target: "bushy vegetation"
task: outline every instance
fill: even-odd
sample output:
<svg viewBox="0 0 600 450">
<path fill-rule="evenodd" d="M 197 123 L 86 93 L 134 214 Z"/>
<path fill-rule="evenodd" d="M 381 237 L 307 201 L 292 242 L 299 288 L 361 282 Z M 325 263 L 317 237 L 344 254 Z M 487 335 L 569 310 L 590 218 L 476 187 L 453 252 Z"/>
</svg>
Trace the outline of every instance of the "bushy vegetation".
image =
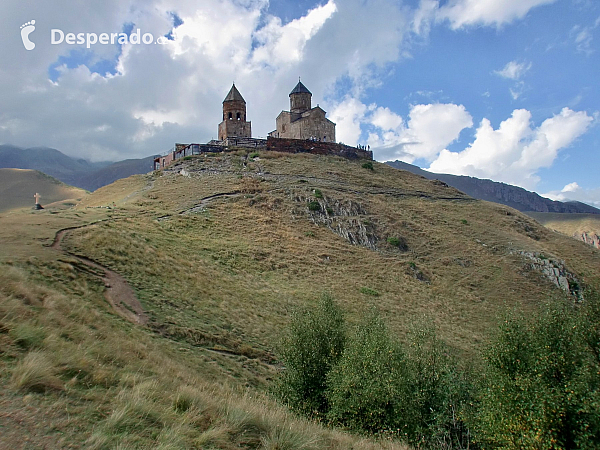
<svg viewBox="0 0 600 450">
<path fill-rule="evenodd" d="M 297 411 L 325 420 L 330 424 L 361 433 L 398 437 L 419 448 L 546 449 L 591 449 L 600 447 L 600 301 L 593 294 L 584 306 L 557 302 L 550 304 L 538 315 L 528 318 L 513 315 L 503 320 L 495 338 L 484 352 L 480 371 L 461 371 L 452 352 L 436 335 L 435 328 L 425 321 L 412 327 L 403 342 L 396 340 L 376 311 L 372 311 L 353 330 L 347 330 L 341 313 L 329 296 L 317 308 L 296 313 L 281 354 L 287 369 L 278 384 L 280 398 Z M 326 336 L 337 336 L 332 342 Z"/>
<path fill-rule="evenodd" d="M 483 448 L 538 448 L 542 449 L 565 448 L 590 449 L 600 447 L 600 313 L 598 296 L 592 295 L 583 307 L 564 304 L 548 304 L 543 312 L 531 321 L 515 315 L 506 318 L 501 325 L 496 339 L 486 353 L 487 370 L 479 393 L 478 416 L 471 421 Z"/>
<path fill-rule="evenodd" d="M 320 211 L 321 209 L 321 207 L 318 201 L 310 201 L 308 204 L 308 209 L 311 211 Z"/>
<path fill-rule="evenodd" d="M 342 313 L 329 297 L 325 297 L 316 308 L 295 313 L 288 333 L 282 346 L 281 356 L 286 368 L 278 382 L 276 394 L 293 409 L 356 432 L 400 438 L 417 445 L 444 445 L 448 448 L 466 443 L 466 430 L 459 418 L 461 405 L 465 404 L 465 386 L 448 351 L 436 337 L 430 325 L 417 326 L 410 334 L 406 344 L 401 344 L 391 335 L 381 317 L 374 309 L 352 331 L 346 331 Z"/>
<path fill-rule="evenodd" d="M 366 162 L 362 164 L 362 168 L 368 169 L 369 170 L 374 171 L 374 167 L 372 162 Z"/>
<path fill-rule="evenodd" d="M 328 401 L 325 395 L 327 375 L 340 359 L 344 346 L 345 340 L 344 319 L 341 311 L 329 295 L 324 295 L 315 310 L 296 311 L 293 315 L 289 331 L 281 346 L 280 356 L 286 368 L 276 388 L 276 392 L 292 409 L 311 415 L 318 416 L 326 412 L 329 408 Z"/>
</svg>

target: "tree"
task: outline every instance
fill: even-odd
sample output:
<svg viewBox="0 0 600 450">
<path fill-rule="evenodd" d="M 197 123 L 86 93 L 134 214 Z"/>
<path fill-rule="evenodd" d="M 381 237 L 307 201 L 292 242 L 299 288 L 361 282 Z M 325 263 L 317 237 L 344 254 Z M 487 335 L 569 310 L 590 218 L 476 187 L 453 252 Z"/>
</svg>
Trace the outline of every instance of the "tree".
<svg viewBox="0 0 600 450">
<path fill-rule="evenodd" d="M 392 340 L 386 327 L 378 315 L 373 311 L 357 328 L 355 332 L 349 339 L 339 362 L 329 374 L 327 396 L 329 403 L 328 417 L 331 422 L 354 430 L 369 433 L 377 433 L 388 430 L 396 430 L 399 422 L 399 414 L 400 384 L 403 358 L 398 344 Z"/>
<path fill-rule="evenodd" d="M 338 361 L 342 354 L 345 341 L 344 318 L 341 310 L 329 295 L 324 295 L 315 309 L 299 310 L 293 313 L 288 334 L 284 337 L 280 350 L 280 358 L 286 367 L 276 386 L 275 393 L 294 410 L 310 415 L 318 416 L 324 414 L 328 408 L 327 399 L 325 395 L 327 374 Z"/>
</svg>

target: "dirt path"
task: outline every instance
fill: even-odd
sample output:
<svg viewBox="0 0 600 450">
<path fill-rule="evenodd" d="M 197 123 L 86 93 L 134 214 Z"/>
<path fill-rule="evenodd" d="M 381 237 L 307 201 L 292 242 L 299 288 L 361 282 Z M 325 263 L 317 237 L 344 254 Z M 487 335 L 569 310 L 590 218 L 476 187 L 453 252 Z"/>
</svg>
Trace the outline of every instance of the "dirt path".
<svg viewBox="0 0 600 450">
<path fill-rule="evenodd" d="M 76 228 L 69 228 L 58 231 L 52 244 L 51 248 L 75 258 L 85 265 L 92 268 L 100 270 L 104 273 L 102 279 L 104 283 L 105 289 L 104 295 L 107 301 L 120 316 L 133 323 L 141 325 L 145 325 L 148 321 L 148 316 L 143 310 L 142 306 L 131 287 L 123 277 L 117 273 L 85 257 L 79 256 L 67 251 L 62 248 L 62 241 L 66 233 Z"/>
</svg>

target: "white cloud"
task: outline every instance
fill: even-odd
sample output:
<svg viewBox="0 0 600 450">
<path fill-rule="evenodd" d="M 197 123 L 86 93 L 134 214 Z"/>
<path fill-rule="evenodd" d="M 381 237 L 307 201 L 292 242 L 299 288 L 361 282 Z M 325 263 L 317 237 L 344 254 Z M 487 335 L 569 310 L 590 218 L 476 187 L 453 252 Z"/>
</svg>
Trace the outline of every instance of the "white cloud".
<svg viewBox="0 0 600 450">
<path fill-rule="evenodd" d="M 589 204 L 596 207 L 600 207 L 600 188 L 588 189 L 581 188 L 577 182 L 568 183 L 561 191 L 552 191 L 541 195 L 550 199 L 560 201 L 578 201 Z"/>
<path fill-rule="evenodd" d="M 222 101 L 234 80 L 248 103 L 248 117 L 253 123 L 254 136 L 264 136 L 274 128 L 276 114 L 289 107 L 288 96 L 299 75 L 313 93 L 313 101 L 329 111 L 349 94 L 357 96 L 367 87 L 377 85 L 380 74 L 385 74 L 387 65 L 401 58 L 405 50 L 405 36 L 409 30 L 408 11 L 395 0 L 329 0 L 286 24 L 268 13 L 268 0 L 152 0 L 111 0 L 89 3 L 60 0 L 30 3 L 14 0 L 2 0 L 0 19 L 0 60 L 6 62 L 0 65 L 0 142 L 24 146 L 47 145 L 69 154 L 96 160 L 138 157 L 169 150 L 175 142 L 204 142 L 216 136 Z M 117 46 L 97 46 L 87 62 L 82 59 L 79 68 L 58 67 L 59 77 L 55 83 L 48 81 L 48 68 L 76 47 L 43 42 L 51 28 L 61 28 L 67 32 L 84 30 L 92 32 L 120 31 L 127 22 L 157 37 L 172 32 L 176 39 L 165 45 L 124 46 L 121 52 Z M 35 18 L 37 28 L 32 37 L 36 43 L 35 51 L 25 52 L 20 39 L 19 25 Z M 93 62 L 116 59 L 117 75 L 105 76 L 89 72 Z M 350 141 L 359 139 L 351 119 L 337 127 Z M 170 12 L 175 12 L 184 23 L 173 31 Z M 344 80 L 345 91 L 336 91 L 339 80 Z"/>
<path fill-rule="evenodd" d="M 430 161 L 437 156 L 439 152 L 458 138 L 462 130 L 473 125 L 472 118 L 463 105 L 447 104 L 436 103 L 436 104 L 421 104 L 412 106 L 406 124 L 400 116 L 385 108 L 372 106 L 369 113 L 362 121 L 372 126 L 369 134 L 368 143 L 374 150 L 374 155 L 377 159 L 383 161 L 397 159 L 401 159 L 407 162 L 412 162 L 417 159 L 422 158 Z"/>
<path fill-rule="evenodd" d="M 539 6 L 547 4 L 553 3 L 557 0 L 452 0 L 438 10 L 438 20 L 448 20 L 453 29 L 461 28 L 465 26 L 482 25 L 500 26 L 511 22 L 517 19 L 521 19 L 532 9 Z"/>
<path fill-rule="evenodd" d="M 515 110 L 511 117 L 502 122 L 496 131 L 488 120 L 484 118 L 476 132 L 475 141 L 461 152 L 451 152 L 446 149 L 442 150 L 436 160 L 432 162 L 429 170 L 436 172 L 475 176 L 481 178 L 490 178 L 497 181 L 502 181 L 532 190 L 540 179 L 536 174 L 540 168 L 549 167 L 553 164 L 560 150 L 569 146 L 575 139 L 584 134 L 594 119 L 585 112 L 576 112 L 565 107 L 560 113 L 546 120 L 537 128 L 531 128 L 531 113 L 523 109 Z"/>
<path fill-rule="evenodd" d="M 515 81 L 520 80 L 525 73 L 531 69 L 532 65 L 533 64 L 524 62 L 520 63 L 516 61 L 511 61 L 505 65 L 505 67 L 501 70 L 493 72 L 504 78 L 510 79 Z"/>
<path fill-rule="evenodd" d="M 342 142 L 348 145 L 356 145 L 360 139 L 361 131 L 361 123 L 368 108 L 355 98 L 347 97 L 332 110 L 329 116 L 330 120 L 336 123 L 336 138 L 338 142 Z"/>
</svg>

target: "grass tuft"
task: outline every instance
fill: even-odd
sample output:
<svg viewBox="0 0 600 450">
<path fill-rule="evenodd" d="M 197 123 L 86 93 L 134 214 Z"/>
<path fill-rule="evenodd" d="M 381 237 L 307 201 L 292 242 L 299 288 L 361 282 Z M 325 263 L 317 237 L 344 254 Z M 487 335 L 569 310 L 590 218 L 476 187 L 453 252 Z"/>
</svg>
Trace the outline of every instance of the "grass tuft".
<svg viewBox="0 0 600 450">
<path fill-rule="evenodd" d="M 57 391 L 63 389 L 63 383 L 55 376 L 56 370 L 52 363 L 46 355 L 39 351 L 32 351 L 25 356 L 15 367 L 11 379 L 11 383 L 14 388 L 18 390 L 41 393 L 53 390 Z"/>
</svg>

